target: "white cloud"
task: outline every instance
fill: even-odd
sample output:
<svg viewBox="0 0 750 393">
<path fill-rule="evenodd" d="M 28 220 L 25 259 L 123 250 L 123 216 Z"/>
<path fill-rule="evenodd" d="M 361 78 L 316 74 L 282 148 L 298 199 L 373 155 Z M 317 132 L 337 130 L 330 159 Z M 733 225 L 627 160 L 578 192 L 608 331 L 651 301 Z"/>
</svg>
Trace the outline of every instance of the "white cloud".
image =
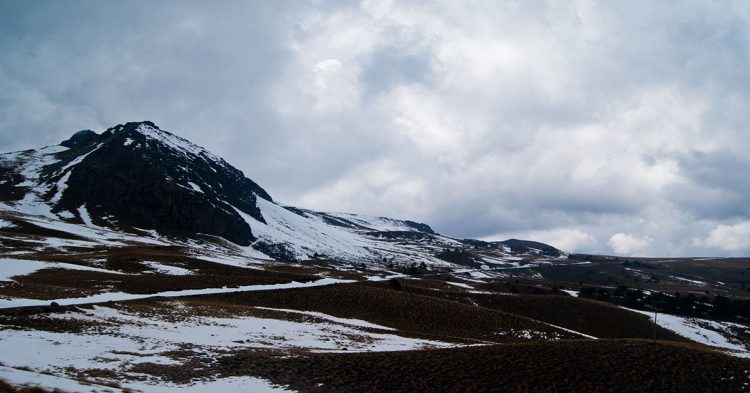
<svg viewBox="0 0 750 393">
<path fill-rule="evenodd" d="M 697 240 L 697 244 L 704 246 L 730 252 L 735 252 L 750 249 L 750 221 L 731 225 L 721 224 L 712 229 L 706 238 Z"/>
<path fill-rule="evenodd" d="M 615 253 L 619 255 L 631 256 L 632 255 L 637 255 L 648 247 L 653 241 L 653 239 L 646 237 L 638 237 L 631 234 L 621 233 L 617 233 L 610 237 L 608 244 Z"/>
</svg>

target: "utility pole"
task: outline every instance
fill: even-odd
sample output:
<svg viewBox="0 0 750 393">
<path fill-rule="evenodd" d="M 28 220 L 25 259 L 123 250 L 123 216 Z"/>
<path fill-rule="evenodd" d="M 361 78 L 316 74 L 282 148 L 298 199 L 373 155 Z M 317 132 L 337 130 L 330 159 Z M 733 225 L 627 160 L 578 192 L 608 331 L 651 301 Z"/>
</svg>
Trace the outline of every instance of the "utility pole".
<svg viewBox="0 0 750 393">
<path fill-rule="evenodd" d="M 657 323 L 657 311 L 655 308 L 654 312 L 653 327 L 653 341 L 655 344 L 656 339 Z"/>
</svg>

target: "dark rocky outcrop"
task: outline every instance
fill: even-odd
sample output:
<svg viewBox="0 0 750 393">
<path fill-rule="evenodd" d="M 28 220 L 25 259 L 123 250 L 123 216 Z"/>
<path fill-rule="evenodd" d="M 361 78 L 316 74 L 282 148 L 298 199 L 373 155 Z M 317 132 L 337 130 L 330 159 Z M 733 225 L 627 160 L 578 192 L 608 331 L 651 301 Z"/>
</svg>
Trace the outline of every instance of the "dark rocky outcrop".
<svg viewBox="0 0 750 393">
<path fill-rule="evenodd" d="M 53 209 L 57 212 L 67 210 L 80 217 L 79 207 L 85 205 L 96 224 L 124 226 L 157 230 L 161 232 L 194 234 L 200 233 L 222 237 L 239 245 L 249 245 L 255 238 L 245 220 L 236 212 L 235 207 L 259 221 L 265 222 L 256 203 L 256 197 L 272 200 L 268 193 L 238 170 L 217 157 L 181 138 L 159 129 L 152 122 L 136 122 L 115 126 L 100 135 L 82 130 L 63 143 L 71 149 L 60 154 L 64 159 L 47 170 L 53 183 L 66 175 L 63 168 L 75 160 L 81 160 L 70 171 L 66 189 Z M 110 217 L 109 223 L 103 218 Z"/>
<path fill-rule="evenodd" d="M 552 256 L 559 256 L 563 253 L 558 249 L 547 244 L 539 242 L 526 240 L 513 239 L 509 239 L 499 243 L 507 246 L 511 248 L 512 252 L 517 253 L 532 252 L 535 250 L 539 250 L 542 254 Z"/>
<path fill-rule="evenodd" d="M 95 132 L 91 130 L 83 130 L 75 133 L 72 137 L 67 140 L 59 144 L 65 147 L 71 148 L 82 145 L 87 145 L 100 136 Z"/>
</svg>

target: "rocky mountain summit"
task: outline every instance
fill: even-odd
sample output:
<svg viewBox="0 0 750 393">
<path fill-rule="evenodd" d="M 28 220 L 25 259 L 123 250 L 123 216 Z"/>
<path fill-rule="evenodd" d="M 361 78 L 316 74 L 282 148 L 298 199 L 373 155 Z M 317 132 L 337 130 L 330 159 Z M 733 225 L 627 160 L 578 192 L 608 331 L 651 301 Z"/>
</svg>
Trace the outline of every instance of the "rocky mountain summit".
<svg viewBox="0 0 750 393">
<path fill-rule="evenodd" d="M 0 155 L 0 202 L 8 209 L 31 214 L 39 214 L 66 222 L 137 233 L 152 231 L 162 236 L 228 242 L 253 250 L 255 254 L 278 260 L 300 260 L 319 258 L 363 262 L 378 262 L 407 259 L 419 263 L 457 263 L 459 259 L 441 258 L 440 249 L 473 247 L 485 250 L 535 252 L 557 257 L 561 255 L 560 251 L 542 243 L 496 242 L 492 243 L 455 239 L 436 233 L 429 225 L 412 221 L 339 213 L 327 213 L 281 205 L 275 202 L 269 193 L 239 170 L 205 149 L 158 127 L 153 122 L 145 121 L 117 125 L 99 134 L 90 130 L 79 131 L 57 146 Z M 472 258 L 472 265 L 482 265 L 482 258 Z M 404 253 L 405 243 L 413 250 Z"/>
</svg>

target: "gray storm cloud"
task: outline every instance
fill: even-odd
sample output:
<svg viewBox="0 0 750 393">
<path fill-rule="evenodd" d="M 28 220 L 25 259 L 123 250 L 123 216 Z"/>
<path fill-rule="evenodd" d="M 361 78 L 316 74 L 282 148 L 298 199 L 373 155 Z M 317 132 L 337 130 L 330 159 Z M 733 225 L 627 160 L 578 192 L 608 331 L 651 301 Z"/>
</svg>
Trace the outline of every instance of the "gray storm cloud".
<svg viewBox="0 0 750 393">
<path fill-rule="evenodd" d="M 296 2 L 120 2 L 67 1 L 11 2 L 0 3 L 0 144 L 7 151 L 58 143 L 74 131 L 86 128 L 99 130 L 118 123 L 148 119 L 219 154 L 265 187 L 278 200 L 310 208 L 400 217 L 427 222 L 441 232 L 454 236 L 487 238 L 528 237 L 574 251 L 646 255 L 746 255 L 750 250 L 750 204 L 747 116 L 750 111 L 750 6 L 747 2 L 501 1 L 400 3 L 381 1 L 300 4 Z"/>
</svg>

